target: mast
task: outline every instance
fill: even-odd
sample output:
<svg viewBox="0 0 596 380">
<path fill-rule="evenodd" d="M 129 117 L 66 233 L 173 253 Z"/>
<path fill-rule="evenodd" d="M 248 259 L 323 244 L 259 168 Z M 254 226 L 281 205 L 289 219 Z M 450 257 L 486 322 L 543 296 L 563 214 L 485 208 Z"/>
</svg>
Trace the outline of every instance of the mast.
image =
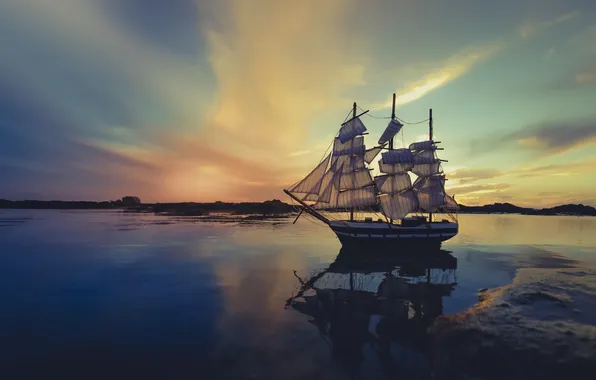
<svg viewBox="0 0 596 380">
<path fill-rule="evenodd" d="M 393 93 L 392 104 L 392 109 L 391 120 L 395 120 L 395 109 L 396 95 L 397 94 Z M 389 142 L 389 150 L 393 150 L 394 141 L 394 137 L 392 137 Z"/>
<path fill-rule="evenodd" d="M 393 93 L 392 100 L 392 109 L 391 120 L 395 120 L 395 111 L 396 95 L 397 94 Z M 393 150 L 394 148 L 394 135 L 389 141 L 389 150 Z M 392 224 L 394 219 L 390 218 L 390 222 L 388 223 Z"/>
<path fill-rule="evenodd" d="M 353 104 L 353 113 L 352 118 L 356 118 L 357 110 L 357 104 L 355 101 Z M 354 207 L 352 206 L 350 210 L 350 221 L 353 221 L 354 219 Z"/>
<path fill-rule="evenodd" d="M 433 139 L 433 126 L 432 109 L 429 109 L 429 139 L 432 143 Z M 432 212 L 429 212 L 429 223 L 432 223 Z"/>
</svg>

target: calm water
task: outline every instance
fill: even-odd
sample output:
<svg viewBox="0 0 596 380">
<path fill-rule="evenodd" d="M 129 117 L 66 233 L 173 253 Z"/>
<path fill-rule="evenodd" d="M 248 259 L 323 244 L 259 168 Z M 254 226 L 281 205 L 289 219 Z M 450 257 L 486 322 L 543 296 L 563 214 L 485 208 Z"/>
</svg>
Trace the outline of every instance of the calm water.
<svg viewBox="0 0 596 380">
<path fill-rule="evenodd" d="M 499 215 L 460 215 L 460 235 L 442 246 L 447 252 L 440 260 L 402 263 L 380 259 L 369 262 L 340 255 L 340 244 L 328 227 L 302 219 L 294 226 L 290 220 L 240 223 L 207 223 L 184 219 L 108 212 L 0 210 L 0 379 L 38 378 L 181 379 L 319 379 L 384 378 L 400 373 L 423 379 L 430 371 L 425 345 L 425 329 L 436 315 L 460 312 L 478 303 L 478 290 L 510 284 L 519 268 L 596 267 L 596 218 Z M 392 281 L 398 285 L 400 299 L 408 301 L 397 308 L 384 301 L 396 295 L 386 290 Z"/>
</svg>

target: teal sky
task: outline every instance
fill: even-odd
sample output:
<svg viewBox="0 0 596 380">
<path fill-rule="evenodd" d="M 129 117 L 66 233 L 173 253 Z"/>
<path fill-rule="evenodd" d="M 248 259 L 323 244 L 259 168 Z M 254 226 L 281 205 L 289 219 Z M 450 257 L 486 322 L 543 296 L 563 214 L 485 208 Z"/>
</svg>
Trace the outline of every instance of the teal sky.
<svg viewBox="0 0 596 380">
<path fill-rule="evenodd" d="M 377 117 L 389 116 L 387 105 L 393 91 L 398 95 L 397 116 L 407 121 L 423 120 L 433 108 L 436 136 L 443 144 L 450 189 L 463 204 L 510 202 L 533 207 L 573 202 L 596 205 L 596 21 L 596 2 L 584 0 L 456 1 L 421 0 L 360 2 L 339 0 L 290 2 L 269 0 L 171 0 L 167 1 L 65 0 L 7 0 L 0 5 L 0 151 L 0 199 L 114 199 L 132 193 L 147 201 L 191 201 L 284 199 L 281 188 L 301 178 L 317 163 L 354 101 Z M 363 119 L 369 130 L 368 145 L 374 144 L 387 121 L 367 117 Z M 407 144 L 427 133 L 427 125 L 405 125 L 403 138 Z"/>
</svg>

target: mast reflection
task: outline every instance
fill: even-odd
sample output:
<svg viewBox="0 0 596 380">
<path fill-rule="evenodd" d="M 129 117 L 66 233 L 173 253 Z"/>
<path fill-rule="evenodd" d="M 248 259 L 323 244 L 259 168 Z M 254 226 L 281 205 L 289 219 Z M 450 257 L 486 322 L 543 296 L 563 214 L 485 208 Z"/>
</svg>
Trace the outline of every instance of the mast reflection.
<svg viewBox="0 0 596 380">
<path fill-rule="evenodd" d="M 353 377 L 363 372 L 380 371 L 388 376 L 403 375 L 430 376 L 429 349 L 426 331 L 432 322 L 443 313 L 443 297 L 450 295 L 457 284 L 456 273 L 457 259 L 447 251 L 438 249 L 425 252 L 416 251 L 411 254 L 390 255 L 342 249 L 335 261 L 326 269 L 306 279 L 302 279 L 295 273 L 301 285 L 298 293 L 287 301 L 286 306 L 312 317 L 309 322 L 316 326 L 325 340 L 330 344 L 334 355 Z"/>
</svg>

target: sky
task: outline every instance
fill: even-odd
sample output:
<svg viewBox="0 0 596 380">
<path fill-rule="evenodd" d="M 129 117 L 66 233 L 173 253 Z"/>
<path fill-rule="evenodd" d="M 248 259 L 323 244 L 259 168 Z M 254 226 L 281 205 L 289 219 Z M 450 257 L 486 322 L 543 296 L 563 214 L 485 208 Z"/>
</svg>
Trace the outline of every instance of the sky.
<svg viewBox="0 0 596 380">
<path fill-rule="evenodd" d="M 460 203 L 470 205 L 503 202 L 539 208 L 566 203 L 596 204 L 596 3 L 591 0 L 474 0 L 372 0 L 365 3 L 354 0 L 160 0 L 5 0 L 0 3 L 0 199 L 115 200 L 127 195 L 138 195 L 144 202 L 288 200 L 281 190 L 302 178 L 319 162 L 354 102 L 370 113 L 362 119 L 368 129 L 367 146 L 373 146 L 388 122 L 391 93 L 397 93 L 397 116 L 409 123 L 426 119 L 429 108 L 433 109 L 435 136 L 441 143 L 448 188 Z M 427 124 L 407 124 L 396 138 L 396 147 L 427 137 Z"/>
</svg>

